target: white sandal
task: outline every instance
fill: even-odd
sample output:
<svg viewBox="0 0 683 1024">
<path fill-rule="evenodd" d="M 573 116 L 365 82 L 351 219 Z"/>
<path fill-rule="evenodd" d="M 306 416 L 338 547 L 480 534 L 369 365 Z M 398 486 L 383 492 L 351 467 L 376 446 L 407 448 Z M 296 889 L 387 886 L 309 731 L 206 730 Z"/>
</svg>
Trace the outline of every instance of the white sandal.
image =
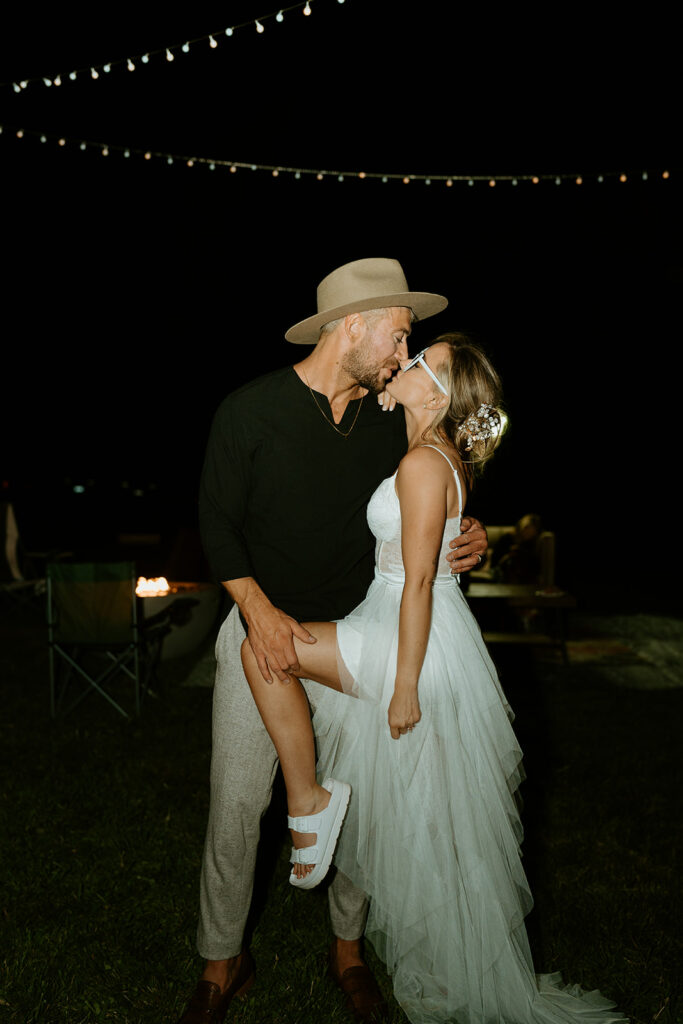
<svg viewBox="0 0 683 1024">
<path fill-rule="evenodd" d="M 349 784 L 332 779 L 326 779 L 322 787 L 331 793 L 329 804 L 324 810 L 314 815 L 294 817 L 288 816 L 288 828 L 303 833 L 317 833 L 316 845 L 302 848 L 292 848 L 290 862 L 294 864 L 315 865 L 312 871 L 299 878 L 293 871 L 288 879 L 293 886 L 307 889 L 316 886 L 326 875 L 331 864 L 339 833 L 347 808 L 351 792 Z"/>
</svg>

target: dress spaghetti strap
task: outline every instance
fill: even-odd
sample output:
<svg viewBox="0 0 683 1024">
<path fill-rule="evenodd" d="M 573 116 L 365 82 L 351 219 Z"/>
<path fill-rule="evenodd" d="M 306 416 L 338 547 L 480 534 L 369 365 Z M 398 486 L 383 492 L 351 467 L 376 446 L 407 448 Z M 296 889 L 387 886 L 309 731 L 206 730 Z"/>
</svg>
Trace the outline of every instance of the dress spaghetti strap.
<svg viewBox="0 0 683 1024">
<path fill-rule="evenodd" d="M 462 490 L 458 472 L 446 454 L 437 447 L 429 444 L 426 444 L 421 447 L 427 447 L 437 451 L 447 461 L 453 472 L 458 494 L 459 506 L 459 513 L 462 514 L 463 508 Z"/>
</svg>

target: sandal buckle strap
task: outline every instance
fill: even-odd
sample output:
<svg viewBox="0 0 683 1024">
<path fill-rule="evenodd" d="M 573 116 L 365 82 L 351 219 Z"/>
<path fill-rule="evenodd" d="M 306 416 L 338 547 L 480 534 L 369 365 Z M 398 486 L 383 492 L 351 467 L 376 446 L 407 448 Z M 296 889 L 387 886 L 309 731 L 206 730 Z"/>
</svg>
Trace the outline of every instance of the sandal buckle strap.
<svg viewBox="0 0 683 1024">
<path fill-rule="evenodd" d="M 302 865 L 315 864 L 318 862 L 318 851 L 316 846 L 302 848 L 292 848 L 290 859 L 290 863 L 295 864 L 304 864 Z"/>
<path fill-rule="evenodd" d="M 320 830 L 321 820 L 321 814 L 295 817 L 288 816 L 288 828 L 301 833 L 316 833 Z"/>
</svg>

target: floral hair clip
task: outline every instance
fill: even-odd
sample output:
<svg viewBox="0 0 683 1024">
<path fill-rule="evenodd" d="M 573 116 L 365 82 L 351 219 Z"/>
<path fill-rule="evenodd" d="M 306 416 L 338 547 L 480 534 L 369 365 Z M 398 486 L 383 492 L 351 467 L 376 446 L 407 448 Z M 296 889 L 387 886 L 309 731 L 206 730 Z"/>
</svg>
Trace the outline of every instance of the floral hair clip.
<svg viewBox="0 0 683 1024">
<path fill-rule="evenodd" d="M 473 449 L 475 442 L 484 441 L 499 434 L 501 427 L 501 419 L 497 409 L 487 404 L 482 404 L 476 412 L 469 415 L 461 426 L 468 438 L 465 448 L 468 452 Z"/>
</svg>

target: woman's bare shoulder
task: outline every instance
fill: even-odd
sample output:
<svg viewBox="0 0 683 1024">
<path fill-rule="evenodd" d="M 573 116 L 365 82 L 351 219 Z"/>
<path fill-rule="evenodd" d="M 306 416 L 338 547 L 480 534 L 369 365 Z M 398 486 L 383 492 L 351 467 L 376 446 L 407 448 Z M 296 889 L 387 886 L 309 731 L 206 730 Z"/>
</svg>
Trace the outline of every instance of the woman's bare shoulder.
<svg viewBox="0 0 683 1024">
<path fill-rule="evenodd" d="M 452 473 L 446 460 L 438 449 L 422 445 L 413 448 L 404 456 L 399 465 L 397 476 L 397 483 L 405 482 L 409 483 L 431 479 L 435 482 L 441 480 L 447 480 Z"/>
</svg>

